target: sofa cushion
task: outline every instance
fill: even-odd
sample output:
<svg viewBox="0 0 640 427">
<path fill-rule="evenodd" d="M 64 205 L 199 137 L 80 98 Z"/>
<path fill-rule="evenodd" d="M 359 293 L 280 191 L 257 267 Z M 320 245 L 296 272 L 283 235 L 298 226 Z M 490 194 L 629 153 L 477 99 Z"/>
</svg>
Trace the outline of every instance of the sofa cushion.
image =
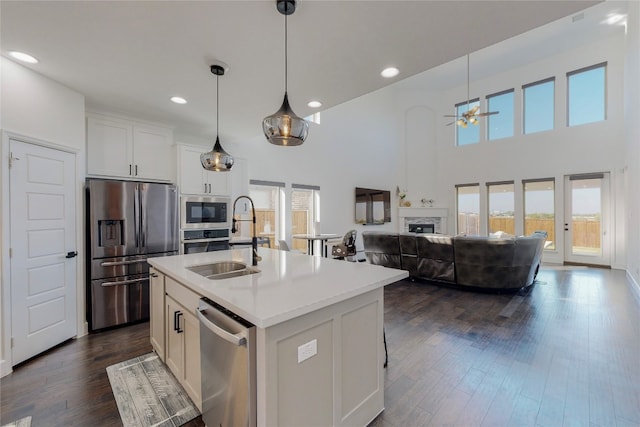
<svg viewBox="0 0 640 427">
<path fill-rule="evenodd" d="M 372 264 L 401 269 L 402 268 L 400 250 L 399 237 L 397 233 L 379 232 L 362 232 L 363 243 L 365 250 L 365 255 L 368 261 Z"/>
<path fill-rule="evenodd" d="M 416 243 L 418 263 L 417 268 L 417 277 L 432 280 L 441 280 L 451 282 L 455 282 L 454 253 L 453 241 L 452 236 L 432 234 L 419 234 L 414 236 Z"/>
<path fill-rule="evenodd" d="M 454 238 L 456 283 L 460 285 L 492 289 L 509 289 L 520 288 L 525 285 L 516 281 L 512 274 L 512 264 L 515 247 L 515 239 L 497 239 L 484 237 L 458 236 Z"/>
</svg>

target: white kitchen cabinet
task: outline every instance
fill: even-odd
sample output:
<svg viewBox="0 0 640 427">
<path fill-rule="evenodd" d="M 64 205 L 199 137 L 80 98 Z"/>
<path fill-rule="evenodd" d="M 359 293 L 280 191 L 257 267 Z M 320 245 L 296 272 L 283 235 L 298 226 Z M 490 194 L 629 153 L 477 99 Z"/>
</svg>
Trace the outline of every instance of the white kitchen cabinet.
<svg viewBox="0 0 640 427">
<path fill-rule="evenodd" d="M 200 161 L 200 155 L 210 149 L 202 147 L 196 147 L 184 145 L 178 145 L 178 183 L 181 194 L 216 195 L 228 196 L 230 194 L 229 187 L 229 174 L 233 172 L 233 168 L 231 172 L 218 172 L 208 171 L 203 168 Z"/>
<path fill-rule="evenodd" d="M 89 175 L 160 181 L 173 181 L 172 134 L 170 129 L 145 125 L 122 119 L 99 115 L 92 115 L 87 117 L 87 170 Z"/>
<path fill-rule="evenodd" d="M 166 364 L 183 387 L 189 396 L 201 411 L 202 406 L 201 391 L 200 343 L 199 321 L 195 314 L 198 304 L 199 296 L 167 276 L 165 280 L 166 328 Z"/>
<path fill-rule="evenodd" d="M 150 339 L 153 349 L 163 362 L 165 359 L 165 333 L 166 329 L 164 312 L 165 308 L 165 275 L 150 267 Z"/>
</svg>

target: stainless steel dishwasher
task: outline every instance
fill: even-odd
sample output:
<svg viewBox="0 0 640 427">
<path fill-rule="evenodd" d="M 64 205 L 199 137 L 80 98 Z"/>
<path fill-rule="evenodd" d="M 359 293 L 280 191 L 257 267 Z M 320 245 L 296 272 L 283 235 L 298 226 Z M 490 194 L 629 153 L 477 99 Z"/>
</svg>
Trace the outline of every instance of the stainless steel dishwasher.
<svg viewBox="0 0 640 427">
<path fill-rule="evenodd" d="M 209 299 L 201 298 L 197 312 L 200 323 L 200 346 L 201 366 L 202 418 L 207 427 L 256 426 L 257 421 L 256 410 L 256 373 L 255 326 L 249 322 Z"/>
</svg>

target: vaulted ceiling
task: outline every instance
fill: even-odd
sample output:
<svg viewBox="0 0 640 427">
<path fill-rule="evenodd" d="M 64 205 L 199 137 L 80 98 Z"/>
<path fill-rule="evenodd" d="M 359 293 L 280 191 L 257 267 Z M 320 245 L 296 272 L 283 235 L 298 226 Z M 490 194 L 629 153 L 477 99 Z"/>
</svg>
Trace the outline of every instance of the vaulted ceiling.
<svg viewBox="0 0 640 427">
<path fill-rule="evenodd" d="M 41 61 L 28 67 L 85 95 L 87 106 L 172 125 L 176 132 L 204 136 L 215 135 L 215 78 L 208 69 L 213 62 L 222 61 L 228 66 L 227 74 L 220 78 L 220 135 L 237 142 L 261 134 L 261 119 L 279 109 L 284 90 L 284 17 L 276 11 L 275 0 L 234 1 L 1 1 L 0 6 L 2 56 L 13 50 L 25 51 Z M 312 99 L 323 102 L 322 110 L 344 102 L 561 18 L 571 23 L 581 11 L 599 2 L 595 1 L 343 1 L 307 0 L 298 2 L 298 10 L 288 18 L 289 42 L 289 93 L 292 107 L 302 117 L 315 111 L 305 105 Z M 380 71 L 388 65 L 399 67 L 400 75 L 392 79 L 381 78 Z M 187 98 L 188 104 L 178 106 L 168 100 L 174 94 Z M 541 46 L 550 42 L 546 40 L 537 42 Z"/>
</svg>

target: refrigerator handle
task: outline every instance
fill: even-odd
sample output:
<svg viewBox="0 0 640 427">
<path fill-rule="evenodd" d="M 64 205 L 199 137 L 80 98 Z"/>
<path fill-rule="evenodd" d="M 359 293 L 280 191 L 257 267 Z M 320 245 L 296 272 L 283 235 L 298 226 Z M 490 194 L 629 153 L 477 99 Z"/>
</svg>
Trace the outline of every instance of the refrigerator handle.
<svg viewBox="0 0 640 427">
<path fill-rule="evenodd" d="M 140 211 L 140 247 L 142 248 L 146 247 L 146 240 L 147 218 L 147 208 L 148 210 L 147 201 L 147 192 L 144 184 L 139 184 Z"/>
<path fill-rule="evenodd" d="M 140 215 L 139 187 L 139 184 L 135 184 L 134 191 L 134 219 L 133 217 L 134 225 L 134 230 L 135 244 L 136 248 L 140 248 L 140 223 L 139 219 Z"/>
</svg>

